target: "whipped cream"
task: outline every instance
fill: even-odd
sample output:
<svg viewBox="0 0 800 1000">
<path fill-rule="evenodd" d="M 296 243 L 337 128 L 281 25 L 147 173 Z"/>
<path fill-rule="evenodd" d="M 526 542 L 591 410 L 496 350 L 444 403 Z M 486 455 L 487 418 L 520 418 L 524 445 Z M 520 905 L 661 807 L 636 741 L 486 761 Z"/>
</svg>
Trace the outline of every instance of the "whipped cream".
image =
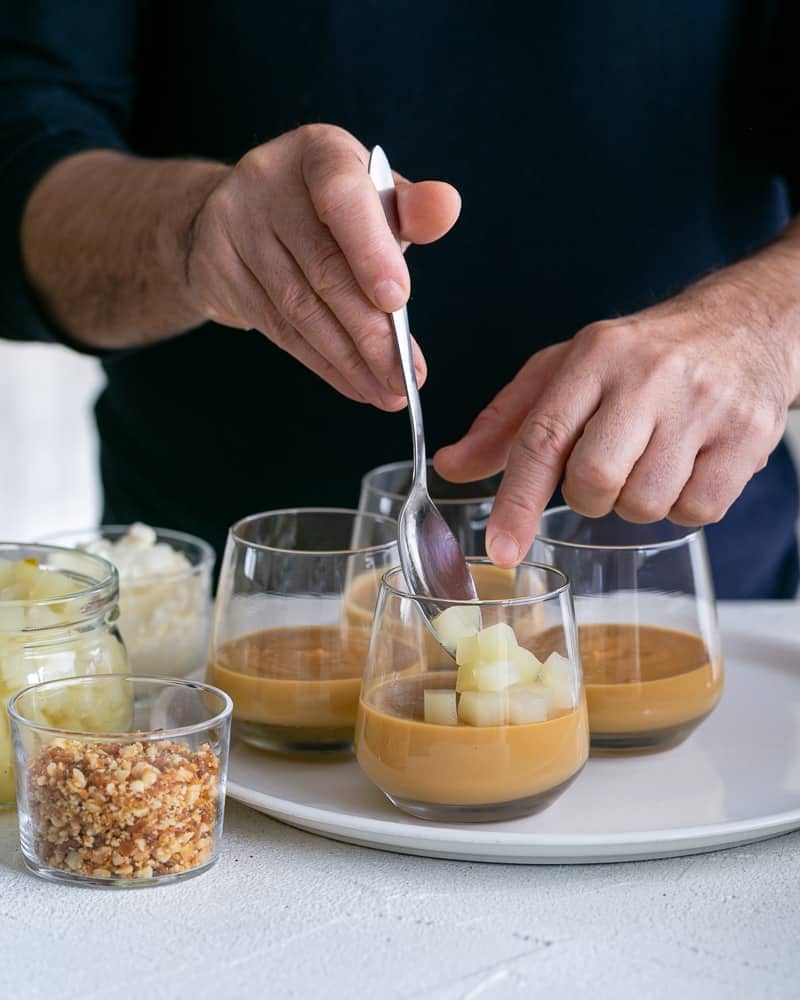
<svg viewBox="0 0 800 1000">
<path fill-rule="evenodd" d="M 210 617 L 210 565 L 195 567 L 185 555 L 164 541 L 159 541 L 157 531 L 148 525 L 136 522 L 125 535 L 114 541 L 102 537 L 81 546 L 87 551 L 105 558 L 116 566 L 120 582 L 120 617 L 118 625 L 127 649 L 132 672 L 139 674 L 156 674 L 170 676 L 182 676 L 205 667 Z"/>
</svg>

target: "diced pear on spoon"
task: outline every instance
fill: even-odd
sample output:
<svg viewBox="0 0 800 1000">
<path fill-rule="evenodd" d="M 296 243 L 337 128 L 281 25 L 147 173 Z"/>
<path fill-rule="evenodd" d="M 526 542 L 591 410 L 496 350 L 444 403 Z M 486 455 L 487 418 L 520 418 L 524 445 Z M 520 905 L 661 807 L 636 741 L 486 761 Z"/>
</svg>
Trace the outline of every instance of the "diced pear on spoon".
<svg viewBox="0 0 800 1000">
<path fill-rule="evenodd" d="M 431 622 L 441 642 L 452 649 L 456 649 L 459 641 L 464 638 L 473 636 L 478 632 L 480 625 L 480 609 L 476 606 L 472 607 L 468 605 L 453 605 L 446 609 L 434 618 Z"/>
<path fill-rule="evenodd" d="M 482 692 L 468 691 L 461 694 L 458 703 L 458 714 L 461 721 L 473 726 L 502 726 L 507 724 L 508 718 L 508 697 L 506 691 L 492 692 Z"/>
<path fill-rule="evenodd" d="M 424 719 L 426 723 L 442 725 L 458 725 L 456 691 L 433 689 L 424 691 Z"/>
</svg>

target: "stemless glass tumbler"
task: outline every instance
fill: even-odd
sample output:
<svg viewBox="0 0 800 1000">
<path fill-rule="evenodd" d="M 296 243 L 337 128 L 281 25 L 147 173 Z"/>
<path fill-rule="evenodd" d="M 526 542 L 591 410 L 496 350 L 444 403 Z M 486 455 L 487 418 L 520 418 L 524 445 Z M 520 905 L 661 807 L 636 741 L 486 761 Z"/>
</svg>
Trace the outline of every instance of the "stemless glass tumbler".
<svg viewBox="0 0 800 1000">
<path fill-rule="evenodd" d="M 513 571 L 513 597 L 475 602 L 434 601 L 444 615 L 474 626 L 458 643 L 457 663 L 429 668 L 420 601 L 430 607 L 430 599 L 408 592 L 401 570 L 390 570 L 382 580 L 360 699 L 356 732 L 356 756 L 364 772 L 398 808 L 424 819 L 463 822 L 502 820 L 533 813 L 547 806 L 567 787 L 584 765 L 588 752 L 588 726 L 569 583 L 562 573 L 550 567 L 524 563 Z M 470 566 L 479 570 L 487 561 L 470 558 Z"/>
<path fill-rule="evenodd" d="M 254 746 L 281 752 L 342 752 L 351 749 L 358 697 L 380 577 L 389 568 L 397 565 L 396 522 L 385 516 L 324 507 L 273 511 L 244 518 L 230 529 L 222 567 L 212 631 L 207 678 L 234 698 L 234 734 Z"/>
<path fill-rule="evenodd" d="M 665 521 L 648 525 L 629 524 L 613 513 L 603 518 L 586 518 L 564 506 L 545 511 L 533 549 L 536 558 L 561 569 L 569 577 L 574 595 L 588 705 L 592 752 L 605 754 L 654 752 L 681 743 L 714 708 L 722 694 L 723 670 L 712 578 L 702 529 L 687 529 Z"/>
</svg>

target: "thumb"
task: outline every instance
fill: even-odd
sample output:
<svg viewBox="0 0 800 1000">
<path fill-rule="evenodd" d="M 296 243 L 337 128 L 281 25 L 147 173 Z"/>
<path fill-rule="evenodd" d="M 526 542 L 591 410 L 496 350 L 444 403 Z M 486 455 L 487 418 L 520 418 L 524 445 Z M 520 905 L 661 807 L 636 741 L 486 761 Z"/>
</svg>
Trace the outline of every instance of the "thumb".
<svg viewBox="0 0 800 1000">
<path fill-rule="evenodd" d="M 416 183 L 397 181 L 397 208 L 402 237 L 407 243 L 422 244 L 434 242 L 447 233 L 457 221 L 461 207 L 461 199 L 457 190 L 449 184 L 441 181 L 424 181 Z"/>
<path fill-rule="evenodd" d="M 467 482 L 491 476 L 505 468 L 513 441 L 526 416 L 545 388 L 568 347 L 568 343 L 560 343 L 538 352 L 530 358 L 511 382 L 506 385 L 477 417 L 466 434 L 455 444 L 441 448 L 434 457 L 434 468 L 442 477 L 453 482 Z"/>
</svg>

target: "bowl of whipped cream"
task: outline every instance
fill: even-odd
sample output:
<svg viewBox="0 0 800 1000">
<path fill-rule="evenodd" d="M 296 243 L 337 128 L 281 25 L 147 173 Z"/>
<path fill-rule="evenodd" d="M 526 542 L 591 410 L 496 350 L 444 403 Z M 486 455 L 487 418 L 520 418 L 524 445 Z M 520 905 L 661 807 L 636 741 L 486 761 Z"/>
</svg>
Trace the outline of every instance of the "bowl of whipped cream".
<svg viewBox="0 0 800 1000">
<path fill-rule="evenodd" d="M 182 677 L 205 670 L 212 607 L 211 586 L 215 555 L 211 546 L 200 538 L 181 532 L 154 527 L 138 522 L 128 526 L 112 525 L 48 536 L 48 543 L 82 550 L 106 559 L 116 567 L 119 575 L 119 630 L 126 647 L 131 671 L 136 674 Z"/>
</svg>

